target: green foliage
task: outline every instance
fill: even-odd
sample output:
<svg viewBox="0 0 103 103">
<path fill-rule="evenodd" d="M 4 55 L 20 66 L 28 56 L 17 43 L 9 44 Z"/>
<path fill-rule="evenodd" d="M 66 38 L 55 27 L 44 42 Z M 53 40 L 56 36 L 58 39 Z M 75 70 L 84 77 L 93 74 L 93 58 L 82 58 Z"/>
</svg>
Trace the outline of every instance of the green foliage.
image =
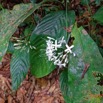
<svg viewBox="0 0 103 103">
<path fill-rule="evenodd" d="M 100 5 L 100 4 L 102 0 L 95 0 L 96 5 Z"/>
<path fill-rule="evenodd" d="M 91 74 L 93 71 L 98 71 L 103 73 L 103 68 L 102 70 L 103 65 L 102 63 L 103 59 L 100 53 L 96 44 L 87 33 L 83 28 L 79 28 L 79 29 L 75 26 L 72 31 L 71 36 L 73 36 L 75 39 L 73 43 L 75 46 L 73 49 L 73 51 L 77 54 L 76 58 L 74 58 L 70 56 L 70 61 L 71 61 L 69 65 L 72 70 L 75 68 L 79 68 L 77 69 L 81 68 L 80 70 L 81 72 L 84 68 L 86 63 L 87 64 L 91 66 L 88 68 L 92 70 Z M 94 54 L 95 52 L 95 56 Z"/>
<path fill-rule="evenodd" d="M 2 9 L 3 11 L 3 7 L 1 3 L 0 5 L 0 11 Z"/>
<path fill-rule="evenodd" d="M 94 1 L 90 0 L 81 0 L 81 4 L 85 5 L 89 5 L 92 1 L 93 2 L 97 5 L 101 5 L 100 4 L 102 0 L 92 0 Z"/>
<path fill-rule="evenodd" d="M 90 1 L 91 0 L 81 0 L 81 4 L 85 5 L 89 5 Z"/>
<path fill-rule="evenodd" d="M 64 33 L 64 37 L 67 38 L 65 27 L 66 28 L 65 22 L 69 23 L 66 25 L 69 26 L 73 25 L 73 24 L 75 20 L 75 15 L 74 11 L 69 11 L 67 16 L 69 17 L 68 21 L 65 20 L 67 20 L 65 14 L 65 12 L 63 11 L 58 11 L 60 12 L 51 13 L 45 16 L 41 21 L 36 27 L 33 32 L 31 36 L 31 41 L 33 42 L 33 46 L 37 47 L 36 48 L 35 50 L 32 49 L 30 53 L 30 57 L 31 69 L 31 73 L 37 77 L 42 77 L 48 74 L 54 69 L 55 69 L 52 63 L 48 61 L 45 51 L 46 49 L 46 38 L 44 39 L 45 35 L 55 37 L 57 39 L 59 39 Z M 39 36 L 38 35 L 35 39 L 35 35 L 38 34 Z M 44 37 L 39 34 L 43 33 L 41 34 L 44 35 Z M 71 22 L 68 22 L 69 21 Z"/>
<path fill-rule="evenodd" d="M 30 3 L 34 3 L 38 0 L 29 0 L 32 2 Z"/>
<path fill-rule="evenodd" d="M 64 98 L 66 103 L 68 103 L 68 101 L 70 101 L 68 97 L 69 93 L 70 94 L 68 86 L 69 86 L 68 75 L 68 69 L 66 67 L 65 70 L 61 73 L 60 78 L 60 87 Z"/>
<path fill-rule="evenodd" d="M 16 30 L 19 25 L 30 15 L 34 12 L 33 11 L 37 9 L 37 7 L 38 9 L 40 5 L 35 5 L 35 7 L 31 4 L 19 4 L 21 5 L 17 5 L 12 9 L 14 10 L 5 10 L 4 12 L 4 10 L 0 12 L 1 16 L 0 14 L 0 39 L 1 37 L 0 44 L 0 61 L 6 52 L 8 47 L 9 41 L 9 40 L 13 34 Z"/>
<path fill-rule="evenodd" d="M 38 78 L 48 75 L 52 70 L 53 72 L 53 68 L 54 70 L 55 68 L 54 64 L 50 61 L 48 61 L 48 59 L 46 55 L 46 37 L 39 35 L 40 36 L 36 36 L 34 40 L 33 42 L 32 40 L 32 46 L 33 46 L 37 49 L 31 49 L 30 52 L 30 63 L 31 67 L 30 70 L 33 75 Z"/>
<path fill-rule="evenodd" d="M 94 14 L 93 18 L 98 21 L 98 22 L 103 24 L 103 6 L 101 7 L 100 7 L 98 11 Z"/>
<path fill-rule="evenodd" d="M 25 78 L 29 68 L 30 67 L 29 62 L 29 53 L 27 52 L 27 48 L 26 50 L 18 49 L 19 50 L 15 50 L 12 56 L 11 62 L 10 65 L 10 69 L 12 81 L 12 88 L 13 90 L 17 90 L 21 83 L 24 79 Z"/>
<path fill-rule="evenodd" d="M 75 20 L 75 15 L 74 11 L 68 11 L 67 16 L 66 18 L 66 14 L 65 16 L 66 12 L 64 11 L 60 11 L 58 12 L 54 12 L 47 15 L 46 15 L 36 27 L 33 32 L 32 36 L 31 37 L 31 41 L 35 36 L 33 35 L 38 34 L 38 35 L 42 34 L 49 35 L 55 37 L 56 38 L 60 38 L 61 36 L 65 36 L 67 38 L 66 32 L 65 28 L 68 27 L 69 27 L 74 24 Z M 69 19 L 66 19 L 67 17 Z M 67 21 L 67 26 L 66 24 Z"/>
<path fill-rule="evenodd" d="M 75 26 L 73 29 L 71 35 L 76 38 L 75 39 L 73 43 L 76 46 L 73 49 L 73 50 L 76 54 L 76 56 L 74 58 L 71 54 L 69 60 L 70 60 L 68 68 L 68 70 L 64 71 L 61 75 L 60 81 L 61 87 L 62 92 L 63 90 L 63 94 L 65 98 L 65 100 L 70 102 L 71 103 L 75 102 L 76 103 L 88 102 L 88 101 L 92 99 L 91 95 L 95 95 L 94 96 L 98 94 L 99 95 L 101 89 L 102 91 L 103 90 L 103 86 L 100 90 L 100 86 L 97 85 L 97 80 L 94 75 L 95 74 L 98 72 L 99 72 L 103 73 L 103 68 L 102 70 L 103 65 L 102 60 L 103 62 L 103 59 L 100 53 L 99 52 L 97 45 L 95 43 L 89 36 L 83 28 L 79 28 L 79 29 Z M 67 88 L 67 90 L 66 91 L 63 89 Z M 98 97 L 100 101 L 101 98 Z M 67 97 L 68 94 L 68 99 Z M 87 72 L 86 70 L 87 68 Z M 66 79 L 67 77 L 67 81 Z M 100 103 L 99 101 L 98 103 Z M 97 54 L 94 54 L 95 53 Z"/>
<path fill-rule="evenodd" d="M 103 58 L 103 48 L 99 48 L 100 52 Z"/>
<path fill-rule="evenodd" d="M 13 53 L 15 49 L 13 44 L 10 40 L 8 47 L 7 52 L 12 54 Z"/>
<path fill-rule="evenodd" d="M 38 78 L 44 77 L 45 76 L 52 72 L 55 68 L 59 69 L 64 68 L 64 70 L 60 75 L 60 86 L 66 103 L 100 103 L 102 102 L 102 98 L 99 91 L 103 92 L 103 86 L 97 85 L 97 82 L 101 80 L 102 77 L 97 76 L 99 72 L 99 74 L 103 75 L 103 58 L 100 53 L 96 44 L 88 34 L 84 28 L 83 27 L 77 28 L 77 25 L 75 25 L 75 21 L 76 15 L 74 10 L 67 10 L 65 11 L 57 9 L 52 9 L 55 11 L 51 11 L 47 12 L 45 8 L 43 8 L 45 2 L 49 5 L 49 0 L 44 0 L 39 4 L 35 4 L 37 0 L 31 0 L 33 4 L 21 4 L 14 6 L 13 10 L 7 10 L 3 9 L 0 13 L 0 39 L 1 37 L 0 44 L 0 61 L 6 52 L 12 53 L 12 57 L 10 65 L 10 69 L 12 81 L 12 89 L 15 90 L 19 87 L 21 83 L 25 78 L 28 71 L 30 69 L 32 75 L 33 75 Z M 68 52 L 66 56 L 68 57 L 68 58 L 66 66 L 62 67 L 56 66 L 54 62 L 49 60 L 47 55 L 46 52 L 48 36 L 53 38 L 52 39 L 55 41 L 52 41 L 52 45 L 56 44 L 59 39 L 63 42 L 67 42 L 60 46 L 65 46 L 66 48 L 62 47 L 61 48 L 57 51 L 55 52 L 63 53 L 63 55 L 61 59 L 65 62 L 64 61 L 66 57 L 65 56 L 63 60 L 63 56 L 66 54 L 66 50 L 68 46 Z M 10 39 L 16 30 L 19 25 L 32 14 L 33 13 L 33 14 L 30 18 L 28 18 L 30 21 L 28 24 L 26 20 L 27 26 L 20 36 L 14 40 Z M 95 20 L 102 24 L 103 24 L 103 7 L 100 7 L 98 11 L 92 16 L 91 14 L 90 19 L 92 19 L 91 16 Z M 58 2 L 58 0 L 57 1 L 50 1 L 50 5 L 52 5 L 52 2 L 54 6 L 57 2 L 57 6 L 59 6 L 59 2 L 64 8 L 69 9 L 63 6 L 67 6 L 64 0 Z M 86 5 L 89 12 L 91 11 L 89 6 L 91 2 L 90 0 L 81 0 L 81 5 Z M 42 20 L 36 25 L 38 19 L 35 20 L 35 17 L 31 17 L 37 15 Z M 98 5 L 99 5 L 101 1 L 99 0 L 95 0 L 94 2 Z M 45 16 L 41 14 L 41 18 L 40 16 L 40 12 L 44 12 Z M 59 59 L 59 56 L 55 55 L 57 56 L 55 60 Z M 68 0 L 67 3 L 68 4 L 72 1 Z M 42 8 L 38 9 L 42 4 Z M 74 45 L 72 49 L 69 47 L 73 46 Z M 34 13 L 33 12 L 36 10 L 38 10 Z M 63 40 L 60 39 L 63 38 Z M 71 39 L 74 38 L 74 40 Z M 49 7 L 48 8 L 50 11 Z M 33 18 L 33 23 L 32 21 Z"/>
</svg>

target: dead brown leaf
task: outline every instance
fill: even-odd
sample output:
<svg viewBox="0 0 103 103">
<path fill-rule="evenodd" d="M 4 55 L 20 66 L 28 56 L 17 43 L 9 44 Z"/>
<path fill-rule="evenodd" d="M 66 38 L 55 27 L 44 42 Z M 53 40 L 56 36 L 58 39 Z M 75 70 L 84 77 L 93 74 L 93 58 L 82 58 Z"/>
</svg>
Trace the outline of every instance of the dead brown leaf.
<svg viewBox="0 0 103 103">
<path fill-rule="evenodd" d="M 5 100 L 1 98 L 0 99 L 0 103 L 5 103 Z"/>
<path fill-rule="evenodd" d="M 10 94 L 7 99 L 8 101 L 8 103 L 12 103 L 13 98 L 12 97 Z"/>
</svg>

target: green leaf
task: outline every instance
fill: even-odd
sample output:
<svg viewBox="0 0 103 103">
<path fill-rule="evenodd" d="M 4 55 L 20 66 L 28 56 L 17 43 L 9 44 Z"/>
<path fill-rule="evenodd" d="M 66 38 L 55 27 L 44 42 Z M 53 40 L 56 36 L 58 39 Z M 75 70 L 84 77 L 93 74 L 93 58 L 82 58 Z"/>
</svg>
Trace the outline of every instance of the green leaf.
<svg viewBox="0 0 103 103">
<path fill-rule="evenodd" d="M 45 53 L 46 48 L 46 35 L 48 35 L 54 37 L 56 39 L 57 39 L 63 36 L 64 36 L 66 40 L 67 38 L 66 32 L 68 32 L 64 29 L 67 27 L 69 27 L 74 24 L 75 19 L 75 15 L 74 11 L 70 11 L 67 13 L 67 17 L 68 17 L 67 19 L 64 11 L 61 11 L 57 12 L 51 13 L 44 17 L 34 30 L 31 37 L 31 42 L 33 42 L 33 46 L 34 46 L 38 49 L 34 50 L 31 50 L 30 55 L 31 72 L 34 75 L 39 78 L 47 75 L 52 71 L 55 67 L 52 62 L 48 61 L 48 59 Z M 36 34 L 38 35 L 36 38 Z M 42 35 L 41 37 L 40 35 L 41 33 Z M 44 38 L 43 35 L 44 35 L 45 35 Z"/>
<path fill-rule="evenodd" d="M 94 14 L 93 18 L 98 21 L 98 22 L 103 23 L 103 6 L 101 7 L 100 7 L 98 11 Z"/>
<path fill-rule="evenodd" d="M 95 3 L 98 7 L 103 0 L 81 0 L 81 4 L 85 5 L 89 5 L 90 3 L 95 2 Z"/>
<path fill-rule="evenodd" d="M 29 62 L 29 53 L 25 50 L 20 51 L 22 50 L 15 50 L 12 56 L 11 62 L 10 65 L 10 69 L 12 81 L 12 88 L 13 90 L 17 90 L 21 83 L 24 79 L 25 78 L 28 71 L 30 65 Z"/>
<path fill-rule="evenodd" d="M 85 5 L 89 5 L 90 1 L 91 0 L 81 0 L 81 4 Z"/>
<path fill-rule="evenodd" d="M 103 73 L 103 67 L 102 69 L 103 65 L 103 62 L 102 64 L 103 59 L 99 51 L 98 47 L 91 37 L 87 34 L 87 33 L 83 28 L 79 28 L 79 29 L 75 26 L 72 32 L 72 36 L 75 38 L 74 43 L 73 43 L 75 47 L 74 47 L 73 51 L 75 52 L 77 56 L 74 58 L 71 56 L 70 59 L 72 62 L 71 62 L 73 66 L 74 67 L 70 66 L 73 68 L 77 67 L 78 64 L 80 67 L 81 68 L 83 69 L 85 65 L 85 64 L 89 64 L 90 65 L 89 69 L 91 69 L 93 71 L 98 71 Z M 76 64 L 77 62 L 77 65 L 73 65 L 75 64 L 74 63 Z"/>
<path fill-rule="evenodd" d="M 7 52 L 12 54 L 13 53 L 15 49 L 13 44 L 10 40 L 9 43 L 8 47 Z"/>
<path fill-rule="evenodd" d="M 13 34 L 16 30 L 19 25 L 30 15 L 34 12 L 33 11 L 40 7 L 40 6 L 39 4 L 34 6 L 31 4 L 21 4 L 14 6 L 13 10 L 2 10 L 0 13 L 0 40 L 1 38 L 0 43 L 0 61 L 6 52 L 8 47 L 9 41 L 9 40 Z"/>
<path fill-rule="evenodd" d="M 75 20 L 75 15 L 74 11 L 68 11 L 67 14 L 67 18 L 66 16 L 66 12 L 64 11 L 57 11 L 59 12 L 54 12 L 47 15 L 46 15 L 36 27 L 33 32 L 32 37 L 31 35 L 31 40 L 33 40 L 35 34 L 39 34 L 38 35 L 42 34 L 46 34 L 50 36 L 54 36 L 54 37 L 58 38 L 62 36 L 64 36 L 66 39 L 67 37 L 65 28 L 68 27 L 69 27 L 74 24 Z"/>
<path fill-rule="evenodd" d="M 36 3 L 37 0 L 30 0 L 32 4 L 33 3 Z"/>
<path fill-rule="evenodd" d="M 63 95 L 66 103 L 70 102 L 69 101 L 68 94 L 69 96 L 69 90 L 68 85 L 69 87 L 68 76 L 68 69 L 66 67 L 65 70 L 61 73 L 60 78 L 60 87 L 62 91 L 62 95 Z"/>
<path fill-rule="evenodd" d="M 38 78 L 48 75 L 49 73 L 55 69 L 55 68 L 54 64 L 50 61 L 48 61 L 48 57 L 46 55 L 46 36 L 38 35 L 38 37 L 37 35 L 32 43 L 33 44 L 31 45 L 36 47 L 36 49 L 31 49 L 30 52 L 30 64 L 31 66 L 30 70 L 33 75 Z"/>
<path fill-rule="evenodd" d="M 72 34 L 71 34 L 75 39 L 73 43 L 74 46 L 73 51 L 76 55 L 76 57 L 73 57 L 71 54 L 69 60 L 69 64 L 67 74 L 68 74 L 67 79 L 68 82 L 66 82 L 63 84 L 67 83 L 66 86 L 66 89 L 68 86 L 68 90 L 66 91 L 65 92 L 63 88 L 65 88 L 65 85 L 60 85 L 63 92 L 64 96 L 65 97 L 67 96 L 66 101 L 70 100 L 69 101 L 69 103 L 74 103 L 72 102 L 79 103 L 89 103 L 89 101 L 91 101 L 95 100 L 96 101 L 92 103 L 101 103 L 100 91 L 103 90 L 103 87 L 97 85 L 97 79 L 99 79 L 94 76 L 99 72 L 103 73 L 103 59 L 101 55 L 95 42 L 94 42 L 83 28 L 79 28 L 79 29 L 75 26 L 73 29 Z M 64 72 L 61 76 L 61 79 L 65 77 L 65 73 Z M 63 82 L 64 81 L 60 81 L 61 83 L 62 84 Z M 66 94 L 68 94 L 68 95 L 64 95 Z M 84 77 L 83 75 L 84 73 Z M 97 96 L 98 94 L 98 98 Z M 85 71 L 86 70 L 88 71 Z M 65 93 L 66 92 L 68 93 Z M 100 102 L 97 102 L 98 101 Z"/>
<path fill-rule="evenodd" d="M 99 47 L 100 52 L 103 58 L 103 48 Z"/>
<path fill-rule="evenodd" d="M 103 0 L 95 0 L 96 5 L 100 5 L 101 1 L 103 1 Z"/>
</svg>

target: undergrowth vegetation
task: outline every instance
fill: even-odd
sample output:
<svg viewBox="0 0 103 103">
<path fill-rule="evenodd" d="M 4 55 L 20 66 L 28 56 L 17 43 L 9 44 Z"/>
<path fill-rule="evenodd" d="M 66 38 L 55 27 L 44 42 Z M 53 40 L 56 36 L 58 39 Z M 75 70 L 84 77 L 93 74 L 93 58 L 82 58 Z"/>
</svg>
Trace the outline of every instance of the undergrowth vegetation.
<svg viewBox="0 0 103 103">
<path fill-rule="evenodd" d="M 103 0 L 78 0 L 75 2 L 72 0 L 35 0 L 31 0 L 31 3 L 25 3 L 27 4 L 21 3 L 16 5 L 12 8 L 6 10 L 1 3 L 0 6 L 0 60 L 2 61 L 3 56 L 7 53 L 13 54 L 12 55 L 10 66 L 10 69 L 12 81 L 12 89 L 17 90 L 22 82 L 25 78 L 30 69 L 31 74 L 37 78 L 41 78 L 50 74 L 53 70 L 57 69 L 58 73 L 60 77 L 60 87 L 66 103 L 103 103 L 103 43 L 103 38 L 101 30 L 103 26 Z M 23 27 L 23 30 L 19 36 L 13 35 L 18 28 Z"/>
</svg>

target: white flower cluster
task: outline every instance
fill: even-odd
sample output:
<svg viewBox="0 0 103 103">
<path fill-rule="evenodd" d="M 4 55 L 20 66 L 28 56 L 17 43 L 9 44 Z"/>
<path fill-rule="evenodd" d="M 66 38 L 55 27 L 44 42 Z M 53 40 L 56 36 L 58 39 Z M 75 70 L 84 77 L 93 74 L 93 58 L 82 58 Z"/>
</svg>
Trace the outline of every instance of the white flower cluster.
<svg viewBox="0 0 103 103">
<path fill-rule="evenodd" d="M 66 67 L 66 66 L 68 62 L 68 53 L 73 54 L 75 57 L 75 53 L 73 53 L 71 49 L 75 46 L 74 45 L 70 46 L 69 47 L 64 39 L 64 37 L 62 37 L 62 39 L 58 41 L 53 38 L 49 37 L 46 37 L 49 39 L 45 42 L 47 43 L 46 54 L 47 56 L 49 61 L 53 61 L 55 63 L 53 64 L 59 66 L 59 68 Z M 57 53 L 57 50 L 63 47 L 63 43 L 64 44 L 66 49 L 61 52 Z"/>
<path fill-rule="evenodd" d="M 29 41 L 25 43 L 25 40 L 17 40 L 17 43 L 14 43 L 14 47 L 15 47 L 15 49 L 20 49 L 22 51 L 22 50 L 27 50 L 27 52 L 29 53 L 29 51 L 30 49 L 37 49 L 34 46 L 31 45 L 29 40 Z M 29 48 L 31 48 L 29 49 Z"/>
</svg>

